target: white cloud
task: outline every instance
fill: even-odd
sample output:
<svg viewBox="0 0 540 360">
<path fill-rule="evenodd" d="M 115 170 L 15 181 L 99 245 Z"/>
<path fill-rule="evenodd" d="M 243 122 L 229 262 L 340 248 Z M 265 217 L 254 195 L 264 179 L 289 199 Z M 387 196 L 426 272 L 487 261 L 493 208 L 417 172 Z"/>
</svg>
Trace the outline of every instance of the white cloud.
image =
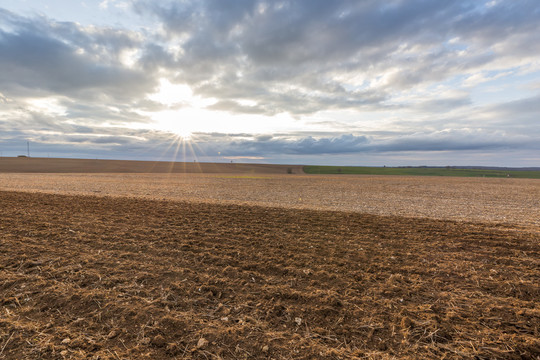
<svg viewBox="0 0 540 360">
<path fill-rule="evenodd" d="M 26 103 L 30 106 L 27 108 L 31 111 L 42 113 L 46 115 L 58 115 L 62 116 L 67 114 L 67 108 L 61 104 L 59 99 L 52 97 L 46 97 L 44 98 L 34 98 L 26 99 Z"/>
<path fill-rule="evenodd" d="M 0 9 L 0 103 L 0 121 L 5 134 L 21 134 L 33 127 L 49 140 L 66 130 L 65 142 L 84 143 L 78 131 L 98 129 L 100 144 L 135 144 L 110 129 L 115 127 L 140 131 L 138 135 L 156 144 L 163 139 L 163 131 L 217 134 L 244 133 L 248 137 L 208 137 L 204 147 L 212 149 L 212 142 L 232 151 L 230 156 L 264 156 L 264 150 L 291 155 L 369 153 L 396 151 L 472 151 L 477 148 L 497 152 L 505 146 L 528 148 L 531 137 L 539 135 L 537 99 L 540 44 L 539 6 L 536 0 L 471 2 L 467 1 L 398 1 L 382 4 L 376 1 L 284 1 L 273 4 L 257 0 L 226 2 L 217 0 L 161 2 L 138 0 L 129 5 L 149 27 L 124 29 L 119 23 L 80 25 L 73 21 L 57 21 L 50 15 L 31 17 Z M 98 3 L 104 15 L 113 16 L 117 7 L 126 8 L 127 2 L 107 0 Z M 143 134 L 153 128 L 160 134 Z"/>
<path fill-rule="evenodd" d="M 109 2 L 112 0 L 104 0 L 99 4 L 99 8 L 102 9 L 107 9 L 109 6 Z"/>
</svg>

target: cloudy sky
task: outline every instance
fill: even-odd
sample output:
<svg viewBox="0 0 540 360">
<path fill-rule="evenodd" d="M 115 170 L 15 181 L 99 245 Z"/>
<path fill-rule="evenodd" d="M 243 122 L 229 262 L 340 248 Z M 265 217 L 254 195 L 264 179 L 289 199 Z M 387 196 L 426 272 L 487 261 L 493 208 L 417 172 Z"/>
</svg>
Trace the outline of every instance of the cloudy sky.
<svg viewBox="0 0 540 360">
<path fill-rule="evenodd" d="M 31 156 L 123 159 L 209 161 L 360 165 L 454 165 L 540 166 L 540 2 L 536 0 L 333 0 L 264 1 L 260 0 L 187 0 L 165 1 L 139 0 L 0 0 L 0 152 L 3 157 L 26 154 L 29 141 Z"/>
</svg>

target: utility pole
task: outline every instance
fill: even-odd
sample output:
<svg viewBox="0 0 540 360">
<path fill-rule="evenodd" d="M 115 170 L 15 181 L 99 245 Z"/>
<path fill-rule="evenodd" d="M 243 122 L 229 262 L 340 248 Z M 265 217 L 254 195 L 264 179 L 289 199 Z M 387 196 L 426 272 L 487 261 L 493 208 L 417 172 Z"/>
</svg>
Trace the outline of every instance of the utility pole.
<svg viewBox="0 0 540 360">
<path fill-rule="evenodd" d="M 27 156 L 30 157 L 30 144 L 29 146 L 30 142 L 28 140 L 27 143 Z"/>
</svg>

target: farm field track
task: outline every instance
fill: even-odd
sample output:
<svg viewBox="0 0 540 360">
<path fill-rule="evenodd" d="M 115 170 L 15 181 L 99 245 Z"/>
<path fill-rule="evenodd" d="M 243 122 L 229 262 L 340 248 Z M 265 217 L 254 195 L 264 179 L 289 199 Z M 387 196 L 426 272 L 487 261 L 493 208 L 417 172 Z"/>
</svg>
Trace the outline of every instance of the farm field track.
<svg viewBox="0 0 540 360">
<path fill-rule="evenodd" d="M 60 174 L 48 173 L 0 173 L 0 190 L 42 192 L 59 194 L 142 197 L 150 199 L 252 205 L 301 209 L 333 210 L 375 214 L 479 222 L 503 223 L 518 227 L 540 230 L 540 179 L 512 179 L 441 177 L 348 175 L 299 175 L 260 173 L 245 173 L 199 174 L 194 173 L 172 174 L 138 174 L 116 173 L 87 174 L 73 173 Z"/>
<path fill-rule="evenodd" d="M 534 223 L 467 222 L 323 210 L 263 206 L 189 201 L 137 198 L 0 191 L 0 358 L 11 359 L 361 359 L 419 359 L 538 359 L 540 355 L 540 236 Z"/>
</svg>

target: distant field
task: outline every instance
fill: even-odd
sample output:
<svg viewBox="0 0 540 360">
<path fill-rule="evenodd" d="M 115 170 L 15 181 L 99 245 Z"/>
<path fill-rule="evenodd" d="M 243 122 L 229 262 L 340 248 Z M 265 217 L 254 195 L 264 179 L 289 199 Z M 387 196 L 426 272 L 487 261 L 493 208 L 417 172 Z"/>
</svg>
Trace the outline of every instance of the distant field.
<svg viewBox="0 0 540 360">
<path fill-rule="evenodd" d="M 409 176 L 351 175 L 300 175 L 278 174 L 197 174 L 193 173 L 137 174 L 92 174 L 0 173 L 0 190 L 42 192 L 58 194 L 79 194 L 109 196 L 122 196 L 189 201 L 219 202 L 304 209 L 336 210 L 385 215 L 424 217 L 443 219 L 505 223 L 511 223 L 540 228 L 540 181 L 536 179 Z"/>
<path fill-rule="evenodd" d="M 211 163 L 193 162 L 149 161 L 112 160 L 90 159 L 33 158 L 23 157 L 12 158 L 8 157 L 0 158 L 0 173 L 207 173 L 260 174 L 299 174 L 303 173 L 301 165 L 250 164 L 234 163 Z"/>
<path fill-rule="evenodd" d="M 77 159 L 10 157 L 0 158 L 0 173 L 139 173 L 158 174 L 169 173 L 173 174 L 186 173 L 213 174 L 219 173 L 224 174 L 252 175 L 257 174 L 316 174 L 337 175 L 341 174 L 356 175 L 391 175 L 414 176 L 440 176 L 463 177 L 517 178 L 540 179 L 540 171 L 504 170 L 441 168 L 363 167 L 349 166 L 317 166 L 262 164 L 232 163 L 175 162 L 159 161 L 102 160 L 98 159 Z"/>
<path fill-rule="evenodd" d="M 412 168 L 390 167 L 364 167 L 342 166 L 304 166 L 303 170 L 307 174 L 354 174 L 377 175 L 398 175 L 421 176 L 443 176 L 466 177 L 502 177 L 525 178 L 536 179 L 540 178 L 540 171 L 495 170 L 475 169 L 439 168 Z"/>
</svg>

